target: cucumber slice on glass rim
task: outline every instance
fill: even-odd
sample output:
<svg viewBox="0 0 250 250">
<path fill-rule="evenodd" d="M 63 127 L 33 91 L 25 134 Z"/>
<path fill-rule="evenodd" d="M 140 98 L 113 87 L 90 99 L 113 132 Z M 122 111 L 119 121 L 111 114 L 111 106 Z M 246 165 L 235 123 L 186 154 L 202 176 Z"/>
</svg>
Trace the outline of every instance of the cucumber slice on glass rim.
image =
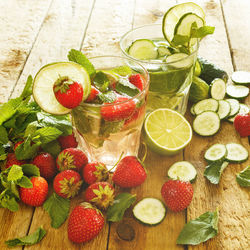
<svg viewBox="0 0 250 250">
<path fill-rule="evenodd" d="M 245 86 L 239 85 L 234 85 L 230 84 L 232 85 L 228 85 L 226 89 L 226 92 L 229 97 L 237 99 L 242 99 L 248 96 L 249 92 L 249 88 Z"/>
<path fill-rule="evenodd" d="M 211 146 L 207 149 L 204 155 L 205 160 L 209 162 L 221 161 L 221 160 L 225 159 L 225 158 L 227 154 L 227 150 L 225 145 L 223 144 L 219 144 L 219 143 Z"/>
<path fill-rule="evenodd" d="M 62 106 L 56 99 L 53 89 L 53 84 L 57 81 L 58 77 L 66 76 L 75 81 L 76 81 L 82 85 L 84 93 L 83 100 L 87 98 L 90 92 L 91 86 L 89 75 L 85 69 L 79 64 L 72 62 L 58 62 L 46 65 L 39 70 L 34 79 L 33 88 L 33 95 L 34 99 L 41 108 L 43 110 L 51 114 L 60 115 L 69 113 L 72 110 Z"/>
<path fill-rule="evenodd" d="M 237 163 L 241 163 L 247 160 L 249 155 L 247 149 L 240 144 L 236 143 L 228 143 L 230 144 L 226 144 L 227 152 L 226 160 L 230 162 Z"/>
<path fill-rule="evenodd" d="M 219 78 L 217 78 L 212 81 L 210 91 L 211 97 L 217 100 L 221 100 L 224 99 L 224 98 L 226 94 L 226 85 L 225 81 Z"/>
<path fill-rule="evenodd" d="M 237 71 L 233 72 L 233 73 L 231 77 L 232 81 L 236 84 L 242 85 L 246 85 L 250 84 L 250 72 L 244 71 Z"/>
</svg>

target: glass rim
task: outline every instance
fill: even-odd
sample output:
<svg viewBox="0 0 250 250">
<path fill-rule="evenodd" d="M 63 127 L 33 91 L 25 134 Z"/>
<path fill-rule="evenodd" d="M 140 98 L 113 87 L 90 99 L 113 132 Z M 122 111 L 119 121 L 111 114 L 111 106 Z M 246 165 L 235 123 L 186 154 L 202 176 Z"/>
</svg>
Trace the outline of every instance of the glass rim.
<svg viewBox="0 0 250 250">
<path fill-rule="evenodd" d="M 143 76 L 143 79 L 144 77 L 146 83 L 143 89 L 139 93 L 132 97 L 126 96 L 129 99 L 124 101 L 115 103 L 104 103 L 100 104 L 94 103 L 90 103 L 84 102 L 79 105 L 79 106 L 94 107 L 100 107 L 113 106 L 123 104 L 135 99 L 144 94 L 149 85 L 149 74 L 145 67 L 139 62 L 132 58 L 128 58 L 124 56 L 105 55 L 100 55 L 102 56 L 96 56 L 90 57 L 88 58 L 92 64 L 91 60 L 94 59 L 96 59 L 110 57 L 127 60 L 133 61 L 142 68 L 144 72 L 146 77 Z"/>
<path fill-rule="evenodd" d="M 191 54 L 184 58 L 179 59 L 175 61 L 169 62 L 158 62 L 146 60 L 142 60 L 138 59 L 135 58 L 130 56 L 125 50 L 122 45 L 122 43 L 127 36 L 128 35 L 137 30 L 140 29 L 147 27 L 154 26 L 162 26 L 162 24 L 160 23 L 156 23 L 154 24 L 148 24 L 141 26 L 136 27 L 131 29 L 124 34 L 121 38 L 119 43 L 120 47 L 121 50 L 123 54 L 127 57 L 136 61 L 140 63 L 145 63 L 161 65 L 169 65 L 178 62 L 182 61 L 189 58 L 194 55 L 198 51 L 199 47 L 199 40 L 200 39 L 196 38 L 196 42 L 195 45 L 197 45 L 195 49 Z M 163 39 L 164 39 L 169 43 L 165 38 L 163 35 Z"/>
</svg>

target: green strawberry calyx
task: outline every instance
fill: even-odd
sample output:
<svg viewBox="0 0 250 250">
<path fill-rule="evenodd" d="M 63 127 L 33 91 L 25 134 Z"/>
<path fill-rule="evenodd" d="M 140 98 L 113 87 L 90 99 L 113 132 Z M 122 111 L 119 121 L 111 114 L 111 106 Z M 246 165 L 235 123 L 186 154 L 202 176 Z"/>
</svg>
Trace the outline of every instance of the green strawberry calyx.
<svg viewBox="0 0 250 250">
<path fill-rule="evenodd" d="M 56 94 L 59 90 L 62 93 L 66 93 L 69 88 L 69 85 L 73 84 L 75 82 L 72 80 L 67 76 L 60 76 L 60 74 L 58 78 L 55 82 L 54 85 L 53 89 L 54 87 L 54 91 Z"/>
<path fill-rule="evenodd" d="M 74 183 L 76 178 L 72 177 L 69 179 L 64 178 L 63 180 L 59 181 L 60 185 L 60 192 L 65 195 L 68 197 L 66 198 L 71 198 L 75 196 L 78 193 L 81 186 L 83 182 L 81 181 L 76 182 L 78 183 Z"/>
</svg>

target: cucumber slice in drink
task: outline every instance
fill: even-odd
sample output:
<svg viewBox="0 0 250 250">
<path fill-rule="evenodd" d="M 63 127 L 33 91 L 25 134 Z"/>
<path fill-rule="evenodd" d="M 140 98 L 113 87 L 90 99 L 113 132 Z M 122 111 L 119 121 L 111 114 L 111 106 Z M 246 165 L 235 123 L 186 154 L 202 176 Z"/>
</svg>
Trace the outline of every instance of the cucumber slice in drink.
<svg viewBox="0 0 250 250">
<path fill-rule="evenodd" d="M 155 45 L 151 40 L 145 39 L 138 39 L 132 43 L 128 50 L 128 54 L 133 57 L 140 60 L 150 60 L 157 59 L 158 55 L 157 47 Z"/>
<path fill-rule="evenodd" d="M 231 109 L 229 114 L 228 117 L 232 117 L 236 115 L 239 111 L 240 107 L 240 104 L 238 100 L 236 99 L 226 99 L 226 101 L 228 101 L 230 105 Z"/>
<path fill-rule="evenodd" d="M 225 119 L 226 118 L 227 118 L 230 113 L 231 109 L 230 103 L 228 101 L 224 100 L 220 100 L 218 101 L 219 103 L 219 107 L 217 112 L 221 120 Z"/>
<path fill-rule="evenodd" d="M 190 162 L 186 161 L 175 162 L 169 169 L 168 172 L 168 176 L 172 179 L 176 180 L 178 179 L 182 181 L 188 181 L 192 182 L 195 180 L 197 173 L 196 169 L 195 168 Z"/>
<path fill-rule="evenodd" d="M 197 115 L 193 122 L 193 128 L 196 133 L 202 136 L 211 136 L 215 134 L 219 131 L 220 125 L 220 119 L 217 113 L 212 111 L 206 111 L 202 113 L 198 115 Z"/>
<path fill-rule="evenodd" d="M 192 13 L 195 14 L 205 20 L 205 16 L 204 12 L 201 7 L 194 3 L 190 2 L 186 3 L 184 3 L 176 5 L 169 9 L 165 14 L 163 18 L 162 24 L 162 28 L 164 36 L 170 44 L 174 36 L 175 28 L 177 24 L 182 16 L 188 13 Z"/>
<path fill-rule="evenodd" d="M 247 149 L 240 144 L 236 143 L 228 143 L 230 144 L 226 144 L 227 152 L 226 160 L 230 162 L 237 163 L 241 163 L 247 160 L 249 155 Z"/>
<path fill-rule="evenodd" d="M 41 108 L 45 111 L 49 113 L 59 115 L 69 113 L 71 110 L 64 107 L 56 100 L 53 89 L 53 85 L 59 76 L 67 76 L 74 81 L 76 81 L 82 85 L 84 93 L 83 100 L 87 98 L 90 92 L 91 88 L 91 84 L 88 72 L 79 64 L 72 62 L 58 62 L 56 63 L 49 64 L 41 68 L 35 77 L 33 87 L 33 95 L 34 99 Z"/>
<path fill-rule="evenodd" d="M 193 59 L 192 58 L 188 58 L 188 55 L 184 53 L 176 53 L 166 57 L 166 63 L 171 63 L 171 66 L 178 68 L 182 68 L 191 67 L 192 63 L 193 63 Z"/>
<path fill-rule="evenodd" d="M 219 161 L 224 160 L 227 154 L 227 150 L 225 145 L 223 144 L 214 144 L 206 150 L 204 157 L 206 161 L 211 162 Z"/>
<path fill-rule="evenodd" d="M 244 71 L 237 71 L 233 72 L 233 73 L 231 77 L 232 80 L 235 84 L 246 85 L 250 84 L 250 72 Z"/>
<path fill-rule="evenodd" d="M 168 56 L 172 54 L 170 49 L 168 47 L 164 46 L 160 46 L 157 48 L 158 50 L 159 59 L 158 57 L 159 60 L 161 56 L 162 57 Z"/>
<path fill-rule="evenodd" d="M 234 85 L 230 84 L 232 85 L 228 85 L 226 89 L 226 92 L 229 97 L 237 99 L 242 99 L 248 96 L 249 92 L 249 88 L 245 86 L 239 85 Z"/>
<path fill-rule="evenodd" d="M 219 105 L 218 101 L 212 98 L 208 98 L 210 99 L 206 99 L 202 100 L 195 104 L 194 108 L 194 112 L 196 115 L 200 114 L 205 111 L 212 111 L 216 112 L 218 110 L 219 106 Z"/>
<path fill-rule="evenodd" d="M 135 218 L 144 224 L 153 226 L 158 224 L 162 222 L 165 217 L 166 213 L 166 209 L 163 203 L 159 199 L 153 198 L 149 198 L 149 197 L 141 200 L 134 206 L 133 210 L 133 214 Z"/>
<path fill-rule="evenodd" d="M 211 97 L 217 100 L 221 100 L 224 99 L 226 92 L 226 85 L 225 81 L 219 78 L 217 78 L 213 80 L 211 84 L 211 87 L 210 91 Z"/>
</svg>

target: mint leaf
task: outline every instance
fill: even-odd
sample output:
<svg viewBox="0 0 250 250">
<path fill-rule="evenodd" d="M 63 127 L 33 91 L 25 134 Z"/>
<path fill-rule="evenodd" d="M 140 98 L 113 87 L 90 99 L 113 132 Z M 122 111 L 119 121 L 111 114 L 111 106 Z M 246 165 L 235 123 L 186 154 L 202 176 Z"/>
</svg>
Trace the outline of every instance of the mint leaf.
<svg viewBox="0 0 250 250">
<path fill-rule="evenodd" d="M 53 140 L 55 141 L 52 141 L 46 144 L 42 145 L 42 147 L 43 151 L 44 151 L 51 154 L 55 159 L 61 151 L 61 147 L 59 142 L 57 140 Z"/>
<path fill-rule="evenodd" d="M 136 86 L 129 82 L 129 80 L 124 78 L 120 78 L 117 83 L 116 86 L 116 91 L 121 94 L 124 95 L 124 94 L 129 96 L 132 97 L 136 95 L 140 92 L 138 88 Z"/>
<path fill-rule="evenodd" d="M 114 200 L 113 205 L 110 206 L 107 211 L 107 220 L 110 221 L 114 222 L 121 221 L 126 210 L 127 209 L 134 203 L 136 199 L 136 195 L 135 194 L 133 195 L 129 193 L 121 193 L 116 196 Z"/>
<path fill-rule="evenodd" d="M 176 36 L 175 34 L 172 40 L 171 43 L 173 46 L 185 45 L 189 42 L 190 38 L 191 37 L 176 34 Z"/>
<path fill-rule="evenodd" d="M 12 165 L 10 168 L 10 170 L 8 174 L 7 179 L 9 181 L 16 181 L 22 178 L 23 176 L 23 174 L 22 167 L 17 165 Z"/>
<path fill-rule="evenodd" d="M 55 193 L 53 193 L 45 202 L 43 205 L 43 208 L 48 212 L 51 219 L 51 226 L 54 228 L 58 228 L 64 223 L 67 218 L 69 214 L 70 205 L 70 201 L 69 199 L 65 199 L 59 196 Z"/>
<path fill-rule="evenodd" d="M 22 170 L 24 174 L 24 175 L 32 177 L 33 176 L 40 176 L 40 172 L 38 167 L 36 165 L 30 164 L 23 164 L 22 166 Z"/>
<path fill-rule="evenodd" d="M 26 188 L 32 188 L 33 186 L 33 185 L 29 178 L 25 176 L 22 176 L 22 178 L 17 180 L 16 183 L 18 186 Z"/>
<path fill-rule="evenodd" d="M 46 144 L 56 139 L 61 135 L 62 135 L 62 132 L 58 129 L 54 127 L 45 127 L 37 130 L 32 136 L 32 141 L 36 142 L 38 139 L 38 142 L 41 142 L 41 144 Z"/>
<path fill-rule="evenodd" d="M 26 82 L 25 86 L 21 94 L 21 96 L 23 99 L 31 96 L 32 95 L 32 91 L 33 79 L 31 75 L 29 75 Z"/>
<path fill-rule="evenodd" d="M 110 83 L 110 82 L 106 74 L 101 71 L 98 71 L 95 75 L 94 79 L 93 80 L 94 84 L 97 88 L 98 89 L 102 92 L 104 92 L 108 91 Z"/>
<path fill-rule="evenodd" d="M 16 107 L 17 103 L 15 102 L 22 102 L 20 101 L 22 100 L 17 98 L 16 100 L 14 99 L 9 100 L 8 102 L 1 105 L 0 108 L 0 125 L 1 125 L 6 121 L 12 117 L 16 112 Z"/>
<path fill-rule="evenodd" d="M 0 144 L 4 144 L 8 143 L 9 139 L 8 138 L 8 134 L 6 128 L 2 126 L 0 126 Z"/>
<path fill-rule="evenodd" d="M 17 159 L 20 160 L 32 159 L 37 153 L 38 150 L 41 144 L 41 142 L 39 141 L 34 144 L 29 136 L 25 141 L 16 148 L 15 153 Z"/>
<path fill-rule="evenodd" d="M 224 169 L 228 166 L 228 162 L 222 162 L 218 161 L 220 162 L 214 162 L 209 165 L 205 168 L 204 175 L 212 184 L 218 184 L 222 173 Z"/>
<path fill-rule="evenodd" d="M 71 49 L 68 54 L 68 57 L 69 61 L 72 61 L 77 63 L 83 66 L 87 71 L 90 77 L 92 78 L 96 72 L 94 67 L 93 65 L 82 52 L 74 49 Z"/>
<path fill-rule="evenodd" d="M 106 138 L 110 136 L 109 135 L 112 133 L 115 133 L 119 131 L 122 127 L 124 123 L 124 121 L 117 121 L 111 122 L 102 120 L 102 121 L 99 132 L 99 136 Z"/>
<path fill-rule="evenodd" d="M 217 210 L 214 212 L 207 212 L 203 214 L 199 217 L 193 220 L 190 220 L 183 228 L 177 239 L 177 244 L 197 245 L 210 239 L 217 235 L 218 231 L 218 220 L 219 214 Z"/>
<path fill-rule="evenodd" d="M 103 93 L 99 93 L 98 96 L 103 103 L 111 103 L 115 101 L 117 97 L 116 93 L 115 92 L 111 90 L 112 91 L 110 91 Z"/>
<path fill-rule="evenodd" d="M 4 242 L 10 247 L 13 247 L 19 245 L 33 245 L 41 241 L 45 235 L 46 233 L 46 231 L 41 227 L 39 227 L 35 232 L 26 236 L 18 238 L 15 238 Z"/>
<path fill-rule="evenodd" d="M 203 26 L 197 29 L 192 29 L 191 32 L 191 37 L 196 38 L 202 38 L 210 34 L 213 34 L 215 29 L 215 27 L 209 26 Z"/>
<path fill-rule="evenodd" d="M 248 166 L 239 173 L 236 176 L 236 180 L 240 186 L 245 187 L 249 187 L 250 185 L 250 165 Z"/>
<path fill-rule="evenodd" d="M 15 198 L 15 197 L 4 196 L 0 201 L 0 205 L 4 208 L 6 208 L 13 212 L 14 212 L 18 211 L 19 207 L 19 206 Z"/>
</svg>

